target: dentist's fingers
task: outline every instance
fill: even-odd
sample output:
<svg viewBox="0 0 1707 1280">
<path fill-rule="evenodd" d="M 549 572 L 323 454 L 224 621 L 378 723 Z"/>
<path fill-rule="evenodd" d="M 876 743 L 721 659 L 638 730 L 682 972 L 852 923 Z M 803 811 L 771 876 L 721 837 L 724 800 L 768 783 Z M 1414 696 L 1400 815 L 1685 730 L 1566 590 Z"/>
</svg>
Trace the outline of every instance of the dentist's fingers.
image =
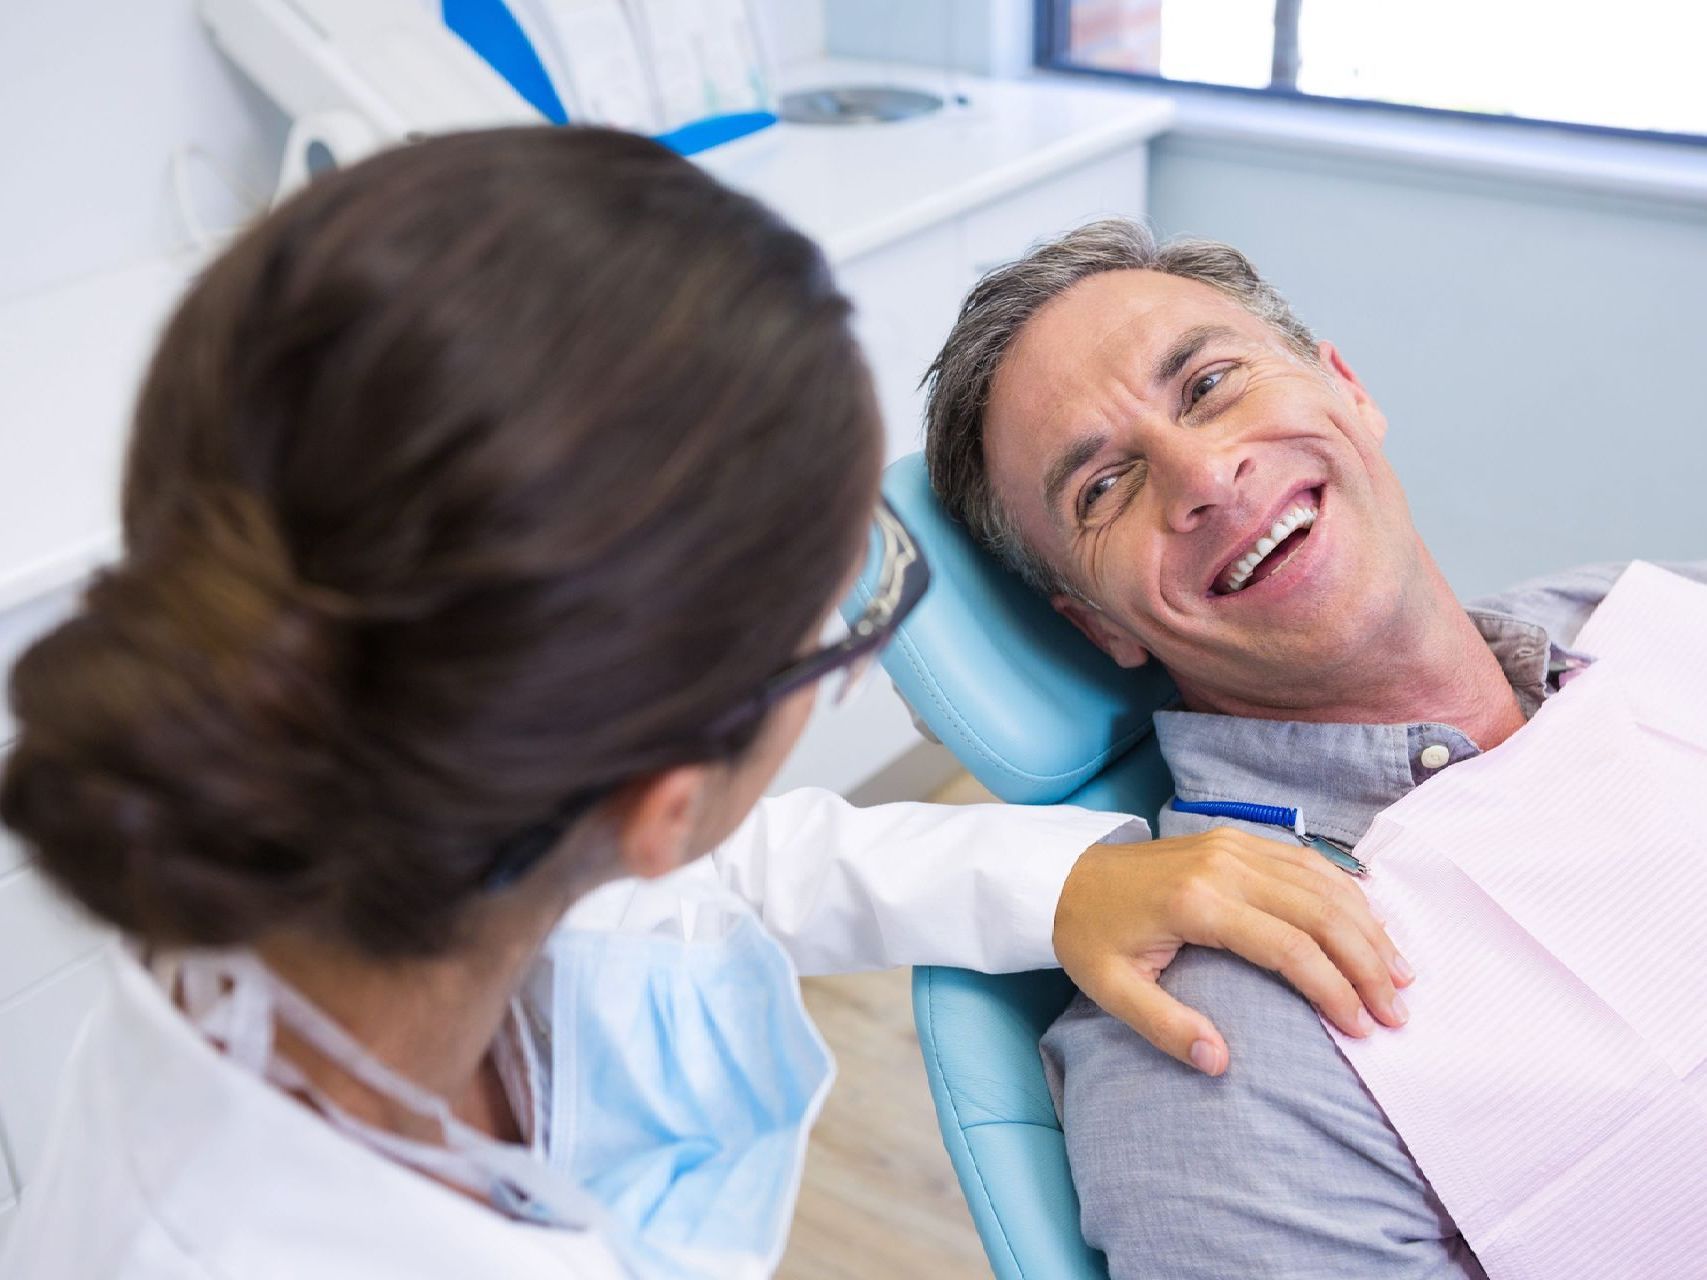
<svg viewBox="0 0 1707 1280">
<path fill-rule="evenodd" d="M 1093 974 L 1080 977 L 1080 988 L 1106 1012 L 1126 1023 L 1141 1037 L 1169 1056 L 1210 1076 L 1219 1076 L 1226 1070 L 1229 1059 L 1228 1048 L 1210 1018 L 1177 1000 L 1136 966 L 1117 962 L 1100 968 Z"/>
<path fill-rule="evenodd" d="M 1340 904 L 1381 954 L 1396 986 L 1406 986 L 1414 980 L 1414 972 L 1392 941 L 1356 879 L 1330 862 L 1314 849 L 1258 837 L 1231 829 L 1222 829 L 1242 842 L 1238 847 L 1247 857 L 1248 864 L 1266 874 L 1281 877 Z"/>
<path fill-rule="evenodd" d="M 1398 1027 L 1408 1022 L 1408 1012 L 1396 992 L 1392 973 L 1385 957 L 1360 926 L 1357 911 L 1328 894 L 1308 888 L 1302 888 L 1277 878 L 1257 879 L 1247 890 L 1248 904 L 1305 934 L 1335 967 L 1340 977 L 1350 982 L 1364 1006 L 1387 1026 Z M 1294 984 L 1349 1033 L 1353 1033 L 1315 993 L 1294 979 Z M 1341 984 L 1334 984 L 1334 993 L 1338 996 Z"/>
<path fill-rule="evenodd" d="M 1226 1069 L 1230 1050 L 1207 1017 L 1175 1000 L 1156 984 L 1184 943 L 1223 948 L 1281 974 L 1349 1035 L 1365 1035 L 1376 1028 L 1375 1015 L 1394 1026 L 1405 1020 L 1393 989 L 1401 963 L 1357 886 L 1316 852 L 1227 828 L 1130 845 L 1094 845 L 1070 869 L 1057 903 L 1052 941 L 1062 967 L 1087 995 L 1163 1051 L 1214 1075 Z"/>
<path fill-rule="evenodd" d="M 1345 1034 L 1361 1038 L 1373 1033 L 1377 1025 L 1356 990 L 1309 934 L 1264 911 L 1241 904 L 1229 909 L 1222 934 L 1211 945 L 1221 946 L 1255 964 L 1280 974 Z"/>
<path fill-rule="evenodd" d="M 1305 891 L 1337 903 L 1344 915 L 1364 936 L 1382 959 L 1394 986 L 1406 987 L 1414 980 L 1414 972 L 1386 931 L 1355 879 L 1309 851 L 1301 851 L 1314 858 L 1321 866 L 1301 866 L 1288 860 L 1276 859 L 1269 871 Z"/>
</svg>

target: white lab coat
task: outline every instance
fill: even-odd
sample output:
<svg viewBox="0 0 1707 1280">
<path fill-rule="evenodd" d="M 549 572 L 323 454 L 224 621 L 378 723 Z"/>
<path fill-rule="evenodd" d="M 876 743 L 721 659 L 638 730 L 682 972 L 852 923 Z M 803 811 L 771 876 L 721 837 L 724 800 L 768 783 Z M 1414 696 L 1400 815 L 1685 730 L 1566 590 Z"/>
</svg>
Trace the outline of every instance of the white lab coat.
<svg viewBox="0 0 1707 1280">
<path fill-rule="evenodd" d="M 129 956 L 116 955 L 112 992 L 90 1017 L 67 1072 L 43 1166 L 23 1189 L 21 1209 L 0 1259 L 3 1280 L 468 1280 L 560 1280 L 623 1275 L 611 1251 L 592 1233 L 541 1228 L 513 1221 L 348 1139 L 279 1091 L 225 1059 L 178 1013 L 149 974 Z M 999 972 L 1053 965 L 1052 917 L 1064 878 L 1081 851 L 1106 837 L 1143 838 L 1124 818 L 1068 808 L 885 806 L 860 810 L 823 791 L 803 791 L 763 802 L 728 842 L 685 874 L 718 875 L 748 899 L 806 973 L 938 962 Z M 576 909 L 597 915 L 598 899 Z"/>
</svg>

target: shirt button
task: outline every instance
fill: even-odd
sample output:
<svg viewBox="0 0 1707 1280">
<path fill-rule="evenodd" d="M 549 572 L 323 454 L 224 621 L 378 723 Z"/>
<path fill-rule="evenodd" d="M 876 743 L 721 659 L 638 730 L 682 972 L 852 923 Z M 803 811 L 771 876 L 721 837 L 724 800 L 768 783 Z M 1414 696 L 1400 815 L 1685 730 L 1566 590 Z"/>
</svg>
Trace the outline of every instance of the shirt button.
<svg viewBox="0 0 1707 1280">
<path fill-rule="evenodd" d="M 1430 770 L 1436 770 L 1445 766 L 1450 760 L 1450 752 L 1447 746 L 1436 743 L 1424 747 L 1419 754 L 1419 761 L 1423 768 Z"/>
</svg>

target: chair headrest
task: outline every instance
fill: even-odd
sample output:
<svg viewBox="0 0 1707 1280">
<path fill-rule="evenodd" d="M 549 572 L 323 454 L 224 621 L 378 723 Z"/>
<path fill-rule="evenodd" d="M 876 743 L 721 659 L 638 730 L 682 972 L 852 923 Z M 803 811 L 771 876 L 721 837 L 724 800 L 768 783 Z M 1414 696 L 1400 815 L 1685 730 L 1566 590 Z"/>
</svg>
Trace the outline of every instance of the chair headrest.
<svg viewBox="0 0 1707 1280">
<path fill-rule="evenodd" d="M 884 667 L 915 714 L 983 785 L 1005 801 L 1052 804 L 1072 794 L 1149 734 L 1152 713 L 1173 699 L 1174 687 L 1158 665 L 1123 670 L 1014 575 L 994 561 L 942 507 L 930 487 L 922 454 L 911 454 L 890 465 L 883 480 L 884 494 L 917 540 L 932 570 L 932 585 L 884 655 Z M 869 600 L 869 578 L 877 572 L 873 556 L 847 605 L 855 613 Z"/>
</svg>

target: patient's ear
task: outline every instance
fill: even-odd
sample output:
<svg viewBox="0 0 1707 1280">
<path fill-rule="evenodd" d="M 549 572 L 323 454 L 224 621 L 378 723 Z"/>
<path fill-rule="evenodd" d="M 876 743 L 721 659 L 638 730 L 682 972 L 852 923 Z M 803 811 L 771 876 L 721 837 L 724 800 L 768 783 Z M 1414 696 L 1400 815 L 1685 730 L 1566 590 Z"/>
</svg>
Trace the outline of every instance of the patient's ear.
<svg viewBox="0 0 1707 1280">
<path fill-rule="evenodd" d="M 1346 361 L 1342 353 L 1331 342 L 1323 341 L 1317 345 L 1318 360 L 1330 378 L 1349 395 L 1360 420 L 1378 443 L 1384 440 L 1388 425 L 1385 416 Z"/>
<path fill-rule="evenodd" d="M 1051 604 L 1092 642 L 1122 667 L 1133 668 L 1144 665 L 1150 658 L 1149 652 L 1135 637 L 1097 608 L 1078 597 L 1067 593 L 1055 593 L 1050 600 Z"/>
</svg>

